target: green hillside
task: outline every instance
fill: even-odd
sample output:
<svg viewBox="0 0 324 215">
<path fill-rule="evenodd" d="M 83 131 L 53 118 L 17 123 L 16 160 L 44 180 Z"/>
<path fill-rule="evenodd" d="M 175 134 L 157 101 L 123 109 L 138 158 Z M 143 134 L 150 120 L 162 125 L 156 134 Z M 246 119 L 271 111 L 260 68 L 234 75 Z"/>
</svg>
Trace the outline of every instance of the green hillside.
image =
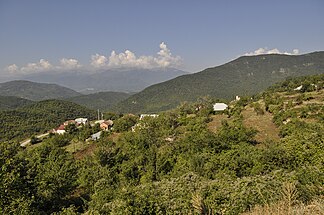
<svg viewBox="0 0 324 215">
<path fill-rule="evenodd" d="M 129 97 L 131 95 L 126 93 L 120 92 L 99 92 L 99 93 L 78 96 L 74 97 L 65 99 L 67 100 L 76 103 L 95 110 L 99 109 L 103 111 L 111 109 L 113 107 L 119 102 Z"/>
<path fill-rule="evenodd" d="M 22 149 L 18 144 L 8 143 L 0 143 L 0 163 L 1 167 L 0 182 L 0 213 L 5 214 L 42 214 L 206 214 L 212 215 L 221 214 L 227 215 L 238 214 L 324 214 L 324 146 L 324 74 L 290 79 L 280 83 L 253 97 L 255 99 L 245 98 L 229 103 L 229 109 L 221 113 L 212 113 L 212 101 L 207 99 L 192 103 L 187 103 L 169 111 L 161 113 L 156 117 L 146 117 L 141 120 L 133 115 L 126 115 L 114 121 L 113 131 L 104 132 L 100 140 L 84 142 L 80 137 L 89 128 L 77 129 L 67 134 L 50 136 L 38 144 Z M 40 107 L 50 107 L 57 111 L 65 108 L 54 108 L 53 106 L 65 106 L 66 113 L 75 106 L 55 101 L 48 101 L 32 106 L 32 112 L 41 112 Z M 76 152 L 75 144 L 82 145 L 82 149 Z M 20 125 L 17 120 L 16 126 L 23 130 L 25 125 Z M 300 90 L 294 89 L 302 85 Z M 130 128 L 136 123 L 134 129 Z"/>
<path fill-rule="evenodd" d="M 20 98 L 13 96 L 0 96 L 0 110 L 7 110 L 14 109 L 28 105 L 33 103 L 34 102 L 26 99 Z"/>
<path fill-rule="evenodd" d="M 61 123 L 69 119 L 74 119 L 80 117 L 84 117 L 92 119 L 95 118 L 96 114 L 95 112 L 77 104 L 71 103 L 73 102 L 54 100 L 44 100 L 36 103 L 25 107 L 13 110 L 4 111 L 0 111 L 0 141 L 11 141 L 28 137 L 35 134 L 40 133 L 46 132 L 51 129 L 57 127 Z"/>
<path fill-rule="evenodd" d="M 175 107 L 184 101 L 195 101 L 200 97 L 209 95 L 215 98 L 223 98 L 232 100 L 237 95 L 241 96 L 254 94 L 264 90 L 271 85 L 288 77 L 308 75 L 319 74 L 324 72 L 324 52 L 316 52 L 298 56 L 288 55 L 280 55 L 276 54 L 253 56 L 246 56 L 242 57 L 223 65 L 207 69 L 197 73 L 188 75 L 184 75 L 168 81 L 158 84 L 149 87 L 139 93 L 132 96 L 118 104 L 116 111 L 137 113 L 142 112 L 155 112 L 170 109 Z"/>
<path fill-rule="evenodd" d="M 37 101 L 49 99 L 62 98 L 66 98 L 81 95 L 81 94 L 71 89 L 57 85 L 58 84 L 51 84 L 31 82 L 30 81 L 16 80 L 18 81 L 13 81 L 2 83 L 0 83 L 0 95 L 5 96 L 14 96 L 30 100 Z"/>
</svg>

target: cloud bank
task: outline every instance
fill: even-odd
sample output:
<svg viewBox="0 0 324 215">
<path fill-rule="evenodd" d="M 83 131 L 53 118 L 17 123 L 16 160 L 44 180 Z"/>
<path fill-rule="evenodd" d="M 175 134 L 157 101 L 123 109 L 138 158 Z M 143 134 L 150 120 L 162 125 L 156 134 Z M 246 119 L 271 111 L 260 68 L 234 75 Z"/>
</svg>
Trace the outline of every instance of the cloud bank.
<svg viewBox="0 0 324 215">
<path fill-rule="evenodd" d="M 292 52 L 282 52 L 280 51 L 276 48 L 272 49 L 264 48 L 260 48 L 252 52 L 246 53 L 243 55 L 246 56 L 260 55 L 267 54 L 278 54 L 293 55 L 297 55 L 299 54 L 299 50 L 297 49 L 293 49 Z"/>
<path fill-rule="evenodd" d="M 98 54 L 91 55 L 90 64 L 86 67 L 92 70 L 115 68 L 144 68 L 148 69 L 155 68 L 163 68 L 172 67 L 176 68 L 182 65 L 182 60 L 180 56 L 173 56 L 170 50 L 164 42 L 159 45 L 160 49 L 155 56 L 137 56 L 133 51 L 127 50 L 121 53 L 117 53 L 113 50 L 109 56 L 102 55 Z M 57 70 L 60 71 L 66 71 L 80 69 L 85 67 L 80 64 L 78 60 L 71 58 L 62 58 L 57 65 L 53 65 L 48 61 L 44 59 L 40 59 L 39 62 L 33 63 L 28 63 L 27 65 L 20 67 L 15 64 L 9 65 L 5 69 L 8 73 L 14 75 L 23 74 L 27 74 Z"/>
<path fill-rule="evenodd" d="M 117 53 L 114 51 L 111 52 L 110 56 L 106 56 L 97 54 L 91 56 L 91 65 L 97 68 L 112 68 L 125 67 L 148 68 L 171 67 L 179 67 L 181 64 L 181 58 L 178 56 L 173 56 L 170 50 L 163 41 L 160 45 L 160 49 L 156 56 L 141 56 L 137 57 L 136 54 L 129 50 L 121 53 Z"/>
</svg>

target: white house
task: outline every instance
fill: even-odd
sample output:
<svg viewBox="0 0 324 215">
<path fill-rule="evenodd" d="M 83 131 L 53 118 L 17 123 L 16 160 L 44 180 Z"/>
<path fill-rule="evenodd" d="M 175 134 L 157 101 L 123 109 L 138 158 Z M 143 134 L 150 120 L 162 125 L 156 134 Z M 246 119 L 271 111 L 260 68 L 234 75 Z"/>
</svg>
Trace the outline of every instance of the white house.
<svg viewBox="0 0 324 215">
<path fill-rule="evenodd" d="M 93 141 L 100 139 L 102 132 L 103 131 L 100 131 L 96 133 L 91 135 L 91 140 L 95 140 Z"/>
<path fill-rule="evenodd" d="M 223 111 L 228 108 L 228 105 L 224 103 L 215 103 L 213 106 L 213 110 L 216 111 Z"/>
<path fill-rule="evenodd" d="M 293 90 L 297 91 L 300 91 L 302 89 L 303 85 L 301 85 L 299 86 Z"/>
<path fill-rule="evenodd" d="M 155 118 L 159 116 L 158 114 L 141 114 L 140 116 L 140 120 L 141 120 L 146 117 L 151 117 Z"/>
<path fill-rule="evenodd" d="M 76 119 L 75 120 L 75 121 L 78 125 L 83 124 L 84 124 L 88 123 L 88 119 L 86 118 L 78 118 Z"/>
</svg>

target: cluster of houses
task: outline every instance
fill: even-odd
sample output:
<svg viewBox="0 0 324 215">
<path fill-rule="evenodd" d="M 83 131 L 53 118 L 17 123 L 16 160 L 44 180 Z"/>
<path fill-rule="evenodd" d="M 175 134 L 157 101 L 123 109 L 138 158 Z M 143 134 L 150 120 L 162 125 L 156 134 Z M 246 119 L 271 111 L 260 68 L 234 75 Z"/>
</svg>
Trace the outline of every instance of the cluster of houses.
<svg viewBox="0 0 324 215">
<path fill-rule="evenodd" d="M 52 130 L 52 133 L 57 134 L 62 134 L 66 133 L 66 127 L 71 124 L 73 124 L 77 126 L 75 127 L 79 127 L 90 123 L 87 118 L 77 118 L 73 120 L 71 120 L 65 121 L 65 122 L 55 129 Z M 99 139 L 102 132 L 103 131 L 107 131 L 111 129 L 113 125 L 114 124 L 112 120 L 98 120 L 93 123 L 89 125 L 93 126 L 99 124 L 101 131 L 100 131 L 96 133 L 91 136 L 91 139 L 95 140 Z M 215 103 L 213 106 L 213 110 L 217 112 L 226 110 L 228 107 L 228 105 L 224 103 Z M 158 114 L 141 114 L 140 116 L 140 120 L 144 119 L 146 117 L 151 117 L 155 118 L 159 116 Z M 133 132 L 135 128 L 139 126 L 139 123 L 132 128 Z M 241 99 L 237 95 L 236 99 L 237 101 Z"/>
<path fill-rule="evenodd" d="M 57 128 L 52 130 L 52 133 L 59 134 L 64 134 L 66 131 L 66 127 L 71 124 L 73 124 L 79 127 L 83 125 L 89 124 L 89 122 L 87 118 L 77 118 L 73 120 L 70 120 L 66 121 Z M 102 131 L 108 131 L 113 125 L 113 121 L 111 120 L 98 120 L 97 122 L 96 120 L 94 124 L 91 124 L 91 126 L 94 126 L 95 124 L 99 124 Z"/>
</svg>

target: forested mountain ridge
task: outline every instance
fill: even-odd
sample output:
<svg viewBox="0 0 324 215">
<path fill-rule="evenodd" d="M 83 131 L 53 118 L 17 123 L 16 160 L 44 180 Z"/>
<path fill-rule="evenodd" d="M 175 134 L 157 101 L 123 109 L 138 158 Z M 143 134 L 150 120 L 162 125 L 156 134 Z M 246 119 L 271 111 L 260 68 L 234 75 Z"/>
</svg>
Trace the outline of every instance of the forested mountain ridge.
<svg viewBox="0 0 324 215">
<path fill-rule="evenodd" d="M 102 111 L 110 110 L 111 109 L 119 102 L 129 97 L 131 94 L 120 92 L 97 92 L 99 93 L 95 93 L 86 95 L 75 96 L 77 97 L 66 98 L 65 100 L 70 101 L 94 110 L 100 109 Z"/>
<path fill-rule="evenodd" d="M 213 113 L 212 108 L 213 100 L 207 97 L 201 98 L 193 103 L 183 103 L 175 109 L 161 113 L 156 117 L 144 117 L 141 121 L 137 116 L 127 115 L 114 120 L 114 130 L 105 132 L 98 141 L 82 142 L 83 128 L 64 135 L 53 135 L 35 147 L 23 149 L 13 143 L 0 143 L 2 174 L 0 174 L 0 213 L 9 214 L 19 211 L 23 214 L 173 214 L 265 214 L 269 213 L 282 214 L 306 214 L 315 215 L 324 213 L 324 174 L 324 122 L 324 75 L 288 79 L 253 97 L 243 97 L 238 101 L 230 102 L 229 109 L 221 113 Z M 278 136 L 256 138 L 257 133 L 263 131 L 247 121 L 270 120 L 275 125 Z M 72 149 L 77 142 L 86 148 L 79 151 L 68 151 L 66 147 L 60 145 L 63 139 Z M 210 123 L 220 119 L 220 123 L 213 124 L 216 128 L 211 129 Z"/>
<path fill-rule="evenodd" d="M 54 100 L 45 100 L 20 108 L 14 110 L 0 111 L 0 141 L 9 141 L 20 140 L 23 138 L 28 138 L 33 135 L 46 132 L 51 129 L 55 128 L 63 122 L 67 120 L 82 117 L 92 119 L 96 117 L 96 112 L 74 103 L 66 101 Z"/>
<path fill-rule="evenodd" d="M 21 98 L 20 98 L 13 96 L 0 96 L 0 110 L 9 110 L 25 106 L 33 103 L 33 101 Z"/>
<path fill-rule="evenodd" d="M 62 98 L 66 98 L 81 95 L 81 94 L 71 89 L 64 87 L 60 86 L 56 84 L 38 83 L 28 81 L 20 80 L 16 80 L 18 81 L 13 81 L 2 83 L 0 83 L 0 95 L 5 96 L 14 96 L 25 99 L 37 101 L 49 99 Z"/>
<path fill-rule="evenodd" d="M 156 112 L 173 108 L 185 101 L 194 101 L 199 97 L 208 95 L 214 98 L 232 99 L 237 95 L 241 96 L 248 95 L 252 95 L 260 92 L 275 83 L 289 77 L 319 74 L 324 73 L 324 51 L 300 55 L 281 55 L 275 54 L 252 56 L 244 56 L 223 65 L 212 68 L 209 68 L 197 73 L 181 76 L 171 80 L 151 86 L 119 103 L 116 111 L 136 113 L 143 112 Z"/>
</svg>

